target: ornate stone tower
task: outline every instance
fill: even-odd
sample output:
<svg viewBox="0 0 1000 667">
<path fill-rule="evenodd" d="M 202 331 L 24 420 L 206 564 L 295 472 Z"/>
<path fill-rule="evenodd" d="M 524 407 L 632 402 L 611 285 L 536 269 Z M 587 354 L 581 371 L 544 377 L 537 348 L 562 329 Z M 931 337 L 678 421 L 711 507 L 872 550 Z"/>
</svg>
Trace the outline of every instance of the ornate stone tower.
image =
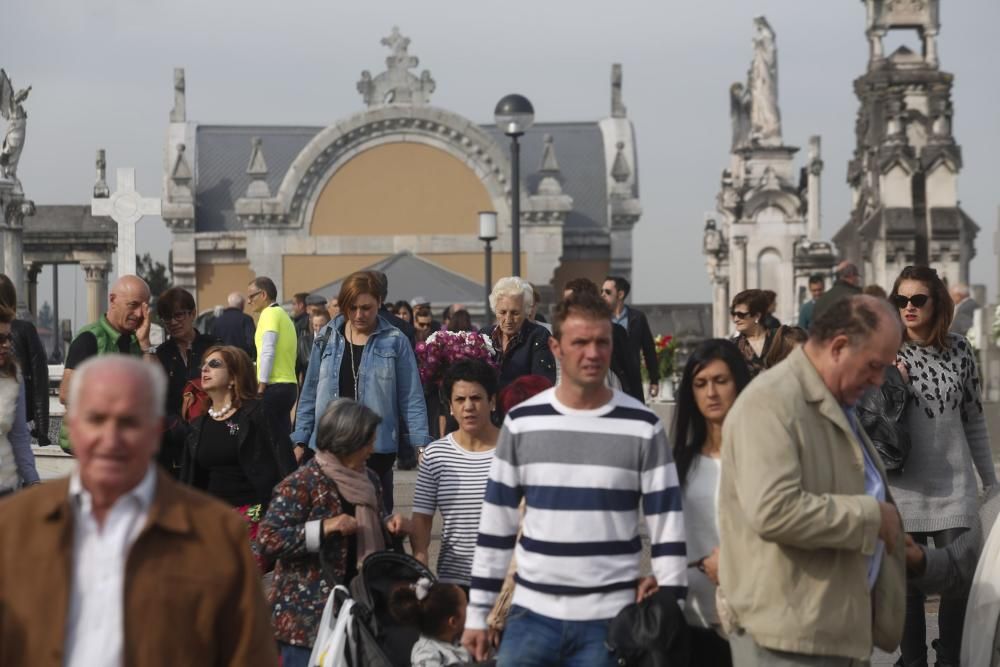
<svg viewBox="0 0 1000 667">
<path fill-rule="evenodd" d="M 969 264 L 975 253 L 974 241 L 979 228 L 958 206 L 957 177 L 962 164 L 961 152 L 952 134 L 952 75 L 939 69 L 936 41 L 939 29 L 939 0 L 864 0 L 867 12 L 867 34 L 870 45 L 870 58 L 867 72 L 855 81 L 855 92 L 860 102 L 856 125 L 857 146 L 848 167 L 847 179 L 853 191 L 853 209 L 848 221 L 833 238 L 842 256 L 862 266 L 865 282 L 890 287 L 899 271 L 908 264 L 932 265 L 949 282 L 969 282 Z M 886 57 L 882 39 L 891 31 L 915 31 L 921 45 L 919 54 L 904 45 Z"/>
<path fill-rule="evenodd" d="M 716 211 L 706 215 L 703 250 L 713 288 L 713 334 L 724 337 L 730 332 L 729 303 L 733 295 L 747 288 L 771 289 L 778 294 L 776 317 L 783 322 L 796 322 L 799 306 L 805 298 L 810 273 L 829 268 L 833 264 L 832 246 L 820 240 L 820 137 L 811 137 L 807 166 L 797 171 L 793 159 L 799 148 L 785 145 L 782 138 L 777 84 L 778 76 L 775 34 L 763 16 L 754 19 L 754 57 L 749 71 L 747 84 L 735 83 L 730 89 L 733 136 L 729 168 L 723 171 Z"/>
</svg>

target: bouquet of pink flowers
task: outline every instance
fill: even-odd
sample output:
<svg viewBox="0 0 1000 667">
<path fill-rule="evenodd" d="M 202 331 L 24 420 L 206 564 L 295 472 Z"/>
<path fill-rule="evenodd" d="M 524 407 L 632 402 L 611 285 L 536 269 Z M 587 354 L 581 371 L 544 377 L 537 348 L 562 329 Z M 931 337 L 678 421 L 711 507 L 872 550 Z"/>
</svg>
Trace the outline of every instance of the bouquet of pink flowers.
<svg viewBox="0 0 1000 667">
<path fill-rule="evenodd" d="M 479 359 L 486 362 L 496 369 L 499 367 L 495 360 L 495 352 L 491 341 L 488 337 L 473 331 L 454 332 L 448 331 L 438 331 L 430 335 L 425 342 L 418 343 L 415 349 L 421 382 L 426 385 L 430 383 L 439 383 L 449 365 L 462 359 Z"/>
</svg>

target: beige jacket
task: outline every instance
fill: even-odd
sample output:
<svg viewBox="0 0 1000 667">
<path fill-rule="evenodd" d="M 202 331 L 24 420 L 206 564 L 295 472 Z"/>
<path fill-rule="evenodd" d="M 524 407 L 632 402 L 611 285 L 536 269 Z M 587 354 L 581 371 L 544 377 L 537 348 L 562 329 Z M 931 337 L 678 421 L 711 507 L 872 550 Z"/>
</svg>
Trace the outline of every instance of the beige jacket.
<svg viewBox="0 0 1000 667">
<path fill-rule="evenodd" d="M 905 603 L 904 536 L 900 534 L 893 555 L 885 554 L 875 588 L 870 592 L 867 583 L 868 557 L 875 551 L 881 518 L 877 500 L 864 494 L 864 458 L 841 406 L 827 388 L 801 347 L 781 364 L 757 377 L 740 396 L 724 423 L 719 503 L 721 591 L 734 622 L 744 629 L 763 647 L 795 653 L 869 659 L 874 645 L 891 652 L 901 640 Z M 863 443 L 886 481 L 880 458 L 866 435 Z"/>
</svg>

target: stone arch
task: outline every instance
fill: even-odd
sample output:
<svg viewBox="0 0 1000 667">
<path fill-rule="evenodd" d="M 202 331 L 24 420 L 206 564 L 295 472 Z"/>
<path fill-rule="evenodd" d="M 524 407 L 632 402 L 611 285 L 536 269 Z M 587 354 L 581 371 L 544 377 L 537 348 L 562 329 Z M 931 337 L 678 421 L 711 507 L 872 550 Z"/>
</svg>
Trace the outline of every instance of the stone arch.
<svg viewBox="0 0 1000 667">
<path fill-rule="evenodd" d="M 315 206 L 321 192 L 337 170 L 362 151 L 384 144 L 404 141 L 417 142 L 442 150 L 462 161 L 475 173 L 485 188 L 498 216 L 501 228 L 509 229 L 511 218 L 509 202 L 509 160 L 492 138 L 472 122 L 454 113 L 428 106 L 393 106 L 389 105 L 362 112 L 328 127 L 311 140 L 288 169 L 276 197 L 289 227 L 309 231 Z"/>
<path fill-rule="evenodd" d="M 800 217 L 801 200 L 797 194 L 783 190 L 760 190 L 751 194 L 744 206 L 744 217 L 755 220 L 758 213 L 769 208 L 777 208 L 783 212 L 787 222 Z"/>
</svg>

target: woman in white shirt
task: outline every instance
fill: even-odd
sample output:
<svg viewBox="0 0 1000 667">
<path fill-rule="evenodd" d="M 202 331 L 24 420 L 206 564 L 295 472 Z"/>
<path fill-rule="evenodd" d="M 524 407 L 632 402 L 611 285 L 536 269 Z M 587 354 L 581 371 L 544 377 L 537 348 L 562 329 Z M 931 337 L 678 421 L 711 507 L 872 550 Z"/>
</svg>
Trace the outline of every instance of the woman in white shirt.
<svg viewBox="0 0 1000 667">
<path fill-rule="evenodd" d="M 499 430 L 491 421 L 491 414 L 494 410 L 498 383 L 496 371 L 486 362 L 476 359 L 464 359 L 452 364 L 445 373 L 441 388 L 441 392 L 459 428 L 424 448 L 420 461 L 414 499 L 410 539 L 415 558 L 428 565 L 428 551 L 432 523 L 435 512 L 440 511 L 442 518 L 440 555 L 437 564 L 437 576 L 441 582 L 457 584 L 468 590 L 481 510 Z"/>
<path fill-rule="evenodd" d="M 750 382 L 750 374 L 740 349 L 730 341 L 715 338 L 700 344 L 688 358 L 677 395 L 673 437 L 675 462 L 682 490 L 687 542 L 689 590 L 684 613 L 692 634 L 692 665 L 710 665 L 724 667 L 732 664 L 728 643 L 720 632 L 720 624 L 715 605 L 715 590 L 718 584 L 719 539 L 717 506 L 723 421 L 739 393 Z"/>
</svg>

